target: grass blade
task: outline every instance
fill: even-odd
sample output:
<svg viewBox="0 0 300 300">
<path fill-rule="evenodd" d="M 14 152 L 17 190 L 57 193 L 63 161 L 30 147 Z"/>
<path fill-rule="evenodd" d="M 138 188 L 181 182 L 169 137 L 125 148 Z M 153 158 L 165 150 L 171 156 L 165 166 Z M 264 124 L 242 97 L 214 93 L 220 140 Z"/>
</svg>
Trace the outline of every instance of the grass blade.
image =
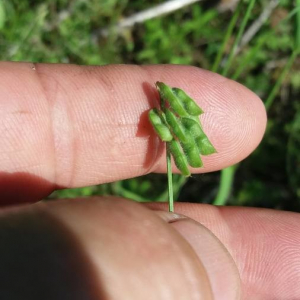
<svg viewBox="0 0 300 300">
<path fill-rule="evenodd" d="M 231 19 L 226 32 L 223 42 L 218 52 L 217 56 L 213 65 L 210 71 L 217 72 L 221 62 L 223 56 L 225 51 L 226 46 L 228 45 L 228 41 L 229 41 L 232 35 L 232 33 L 236 25 L 238 17 L 239 17 L 241 9 L 242 1 L 241 1 L 238 6 L 232 18 Z"/>
<path fill-rule="evenodd" d="M 266 110 L 268 111 L 273 103 L 276 96 L 283 82 L 283 81 L 291 68 L 297 56 L 299 51 L 297 49 L 293 51 L 291 56 L 289 57 L 288 61 L 282 71 L 278 79 L 268 97 L 265 103 Z"/>
<path fill-rule="evenodd" d="M 237 47 L 239 44 L 246 27 L 256 0 L 250 0 L 250 1 L 243 19 L 238 32 L 233 46 L 228 57 L 226 64 L 222 73 L 223 76 L 227 76 L 228 73 L 231 67 L 235 54 Z"/>
</svg>

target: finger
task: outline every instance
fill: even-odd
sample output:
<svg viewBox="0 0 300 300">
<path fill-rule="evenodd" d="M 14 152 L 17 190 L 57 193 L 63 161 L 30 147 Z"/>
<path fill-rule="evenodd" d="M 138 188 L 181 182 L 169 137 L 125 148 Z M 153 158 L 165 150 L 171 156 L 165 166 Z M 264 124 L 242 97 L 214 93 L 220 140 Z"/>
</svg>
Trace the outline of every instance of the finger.
<svg viewBox="0 0 300 300">
<path fill-rule="evenodd" d="M 30 175 L 36 195 L 44 196 L 56 186 L 65 187 L 76 187 L 102 183 L 141 175 L 151 172 L 165 172 L 165 160 L 162 156 L 164 145 L 160 143 L 149 123 L 147 114 L 150 108 L 156 105 L 158 94 L 153 87 L 156 80 L 163 81 L 173 86 L 182 88 L 196 100 L 205 112 L 201 118 L 205 131 L 217 150 L 217 154 L 204 158 L 205 168 L 193 170 L 197 172 L 206 172 L 220 169 L 235 163 L 246 157 L 259 143 L 265 130 L 266 116 L 264 107 L 259 98 L 247 89 L 235 82 L 226 79 L 216 74 L 193 67 L 179 66 L 120 66 L 90 67 L 63 65 L 35 65 L 24 63 L 0 63 L 1 87 L 0 91 L 1 119 L 0 134 L 1 138 L 0 151 L 1 170 L 3 181 L 12 181 L 11 175 L 17 174 L 19 180 L 31 191 L 26 184 Z M 19 193 L 26 197 L 21 189 Z"/>
<path fill-rule="evenodd" d="M 287 212 L 263 209 L 250 208 L 218 207 L 206 205 L 177 203 L 176 207 L 176 211 L 192 218 L 198 221 L 214 233 L 226 247 L 235 261 L 240 273 L 242 284 L 242 299 L 272 300 L 275 299 L 300 299 L 300 235 L 299 214 Z M 148 205 L 154 209 L 161 209 L 167 206 L 160 204 L 154 203 Z"/>
<path fill-rule="evenodd" d="M 122 199 L 82 199 L 39 204 L 3 211 L 0 216 L 0 263 L 0 292 L 3 299 L 72 299 L 134 300 L 173 299 L 208 300 L 213 299 L 238 300 L 239 282 L 238 273 L 229 254 L 217 239 L 202 226 L 187 219 L 177 219 L 172 216 L 172 227 L 167 223 L 168 219 L 165 215 L 160 217 L 137 203 L 123 200 Z M 193 232 L 199 239 L 203 239 L 208 252 L 203 251 L 195 252 L 190 245 L 174 228 L 178 230 Z M 221 278 L 219 271 L 223 274 Z"/>
</svg>

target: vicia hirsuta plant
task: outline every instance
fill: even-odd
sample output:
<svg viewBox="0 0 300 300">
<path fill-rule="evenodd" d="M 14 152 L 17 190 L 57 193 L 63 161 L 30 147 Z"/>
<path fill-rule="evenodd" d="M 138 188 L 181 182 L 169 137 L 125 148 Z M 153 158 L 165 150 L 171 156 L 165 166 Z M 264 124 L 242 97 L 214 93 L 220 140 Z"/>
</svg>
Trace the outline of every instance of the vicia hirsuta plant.
<svg viewBox="0 0 300 300">
<path fill-rule="evenodd" d="M 199 118 L 203 111 L 192 98 L 187 95 L 184 91 L 178 88 L 172 88 L 164 83 L 160 82 L 156 82 L 156 87 L 159 93 L 160 99 L 160 108 L 155 108 L 149 111 L 149 117 L 154 129 L 161 140 L 166 143 L 168 183 L 169 199 L 169 210 L 174 212 L 171 160 L 172 156 L 177 167 L 182 174 L 187 177 L 191 175 L 189 166 L 196 168 L 202 167 L 203 165 L 200 155 L 209 155 L 215 153 L 216 150 L 204 132 L 201 124 Z"/>
</svg>

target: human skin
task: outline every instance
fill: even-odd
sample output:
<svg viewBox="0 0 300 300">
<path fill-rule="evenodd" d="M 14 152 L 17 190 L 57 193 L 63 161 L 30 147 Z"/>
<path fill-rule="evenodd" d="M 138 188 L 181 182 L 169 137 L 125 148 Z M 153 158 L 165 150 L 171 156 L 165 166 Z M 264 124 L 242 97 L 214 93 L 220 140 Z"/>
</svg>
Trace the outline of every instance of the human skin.
<svg viewBox="0 0 300 300">
<path fill-rule="evenodd" d="M 205 168 L 191 170 L 195 173 L 215 171 L 236 163 L 248 156 L 258 145 L 264 134 L 266 123 L 266 113 L 261 100 L 249 90 L 237 83 L 210 72 L 188 66 L 131 66 L 117 65 L 97 67 L 2 62 L 0 66 L 0 195 L 0 266 L 0 299 L 23 299 L 26 292 L 33 299 L 65 299 L 65 295 L 73 295 L 71 299 L 147 299 L 263 299 L 300 299 L 300 228 L 299 215 L 295 213 L 253 208 L 221 207 L 200 204 L 176 203 L 175 211 L 182 216 L 168 214 L 166 205 L 155 203 L 143 205 L 128 200 L 106 197 L 99 198 L 63 200 L 52 202 L 37 202 L 58 188 L 70 188 L 103 183 L 142 175 L 152 172 L 165 172 L 164 146 L 155 135 L 147 118 L 147 113 L 158 101 L 153 82 L 161 81 L 184 90 L 198 102 L 205 112 L 201 117 L 204 130 L 219 153 L 203 158 Z"/>
</svg>

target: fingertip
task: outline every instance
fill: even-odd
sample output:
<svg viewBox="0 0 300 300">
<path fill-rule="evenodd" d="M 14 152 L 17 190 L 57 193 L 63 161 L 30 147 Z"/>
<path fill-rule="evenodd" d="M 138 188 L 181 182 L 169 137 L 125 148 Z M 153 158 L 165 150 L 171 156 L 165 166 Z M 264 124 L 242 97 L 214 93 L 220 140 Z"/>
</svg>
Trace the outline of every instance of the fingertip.
<svg viewBox="0 0 300 300">
<path fill-rule="evenodd" d="M 250 153 L 254 151 L 261 141 L 265 132 L 267 119 L 265 106 L 260 98 L 254 93 L 242 85 L 234 81 L 211 72 L 193 67 L 181 70 L 183 79 L 180 83 L 178 80 L 167 81 L 168 84 L 181 88 L 198 103 L 204 112 L 200 118 L 204 131 L 216 150 L 215 154 L 203 157 L 204 168 L 192 169 L 193 173 L 216 171 L 237 163 L 247 157 Z M 162 172 L 165 168 L 165 164 L 163 160 L 158 162 L 155 171 Z"/>
<path fill-rule="evenodd" d="M 213 159 L 207 158 L 207 168 L 221 169 L 237 163 L 245 158 L 252 153 L 262 140 L 266 126 L 266 110 L 260 98 L 254 93 L 242 85 L 234 81 L 225 79 L 227 80 L 222 82 L 216 87 L 216 91 L 213 95 L 207 106 L 206 114 L 204 114 L 202 119 L 204 130 L 206 131 L 218 153 L 214 155 Z"/>
</svg>

